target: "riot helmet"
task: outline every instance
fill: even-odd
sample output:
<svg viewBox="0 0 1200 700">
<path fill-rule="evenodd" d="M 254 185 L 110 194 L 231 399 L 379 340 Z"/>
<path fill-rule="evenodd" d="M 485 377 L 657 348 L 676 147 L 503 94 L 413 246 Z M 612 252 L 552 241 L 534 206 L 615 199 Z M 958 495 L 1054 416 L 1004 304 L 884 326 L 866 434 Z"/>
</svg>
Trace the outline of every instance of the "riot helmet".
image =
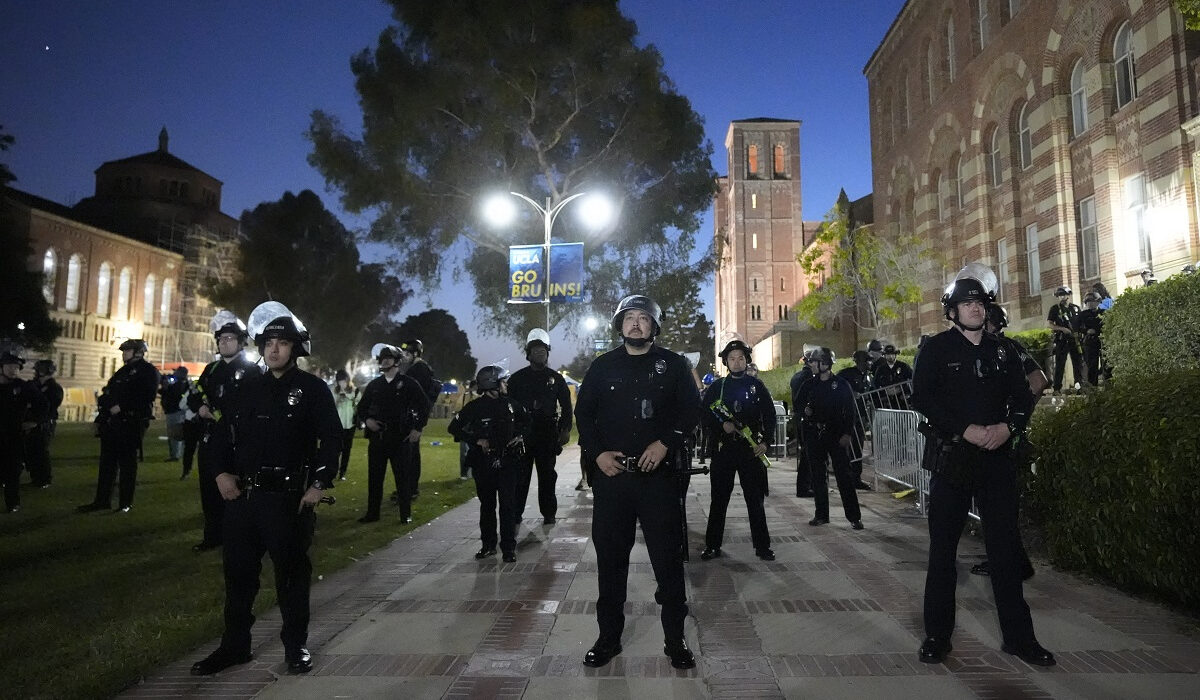
<svg viewBox="0 0 1200 700">
<path fill-rule="evenodd" d="M 998 304 L 994 304 L 987 307 L 986 318 L 986 323 L 994 327 L 998 334 L 1009 325 L 1007 310 L 1002 306 Z"/>
<path fill-rule="evenodd" d="M 1099 303 L 1101 299 L 1100 295 L 1093 291 L 1089 292 L 1085 295 L 1083 300 L 1085 304 L 1090 303 Z"/>
<path fill-rule="evenodd" d="M 311 342 L 309 333 L 303 322 L 299 319 L 282 303 L 275 301 L 268 301 L 259 305 L 251 312 L 247 326 L 249 336 L 253 338 L 260 354 L 263 354 L 267 340 L 271 338 L 279 338 L 291 340 L 293 345 L 291 360 L 311 354 Z"/>
<path fill-rule="evenodd" d="M 22 369 L 25 361 L 23 348 L 15 342 L 7 339 L 0 342 L 0 365 L 14 364 L 18 365 L 18 370 Z"/>
<path fill-rule="evenodd" d="M 957 311 L 952 317 L 951 312 L 960 304 L 968 302 L 981 302 L 985 308 L 993 304 L 998 290 L 998 280 L 992 269 L 978 262 L 966 264 L 957 274 L 952 282 L 945 289 L 941 300 L 945 318 L 964 331 L 979 331 L 983 325 L 974 328 L 966 326 L 959 321 Z"/>
<path fill-rule="evenodd" d="M 810 361 L 819 366 L 825 364 L 831 369 L 836 359 L 835 353 L 828 347 L 820 347 L 812 351 Z"/>
<path fill-rule="evenodd" d="M 1073 294 L 1072 289 L 1068 286 L 1063 285 L 1058 287 L 1055 291 L 1054 294 L 1055 297 L 1069 297 Z"/>
<path fill-rule="evenodd" d="M 490 365 L 482 368 L 478 371 L 475 380 L 475 387 L 477 392 L 481 394 L 491 391 L 499 391 L 501 382 L 505 377 L 505 372 L 502 367 L 494 365 Z"/>
<path fill-rule="evenodd" d="M 209 325 L 215 339 L 219 340 L 220 336 L 225 333 L 232 333 L 237 335 L 240 343 L 244 343 L 248 336 L 246 325 L 231 311 L 224 309 L 220 309 L 212 318 Z"/>
<path fill-rule="evenodd" d="M 51 376 L 57 372 L 57 367 L 53 360 L 47 359 L 36 360 L 34 367 L 34 371 L 37 376 Z"/>
<path fill-rule="evenodd" d="M 728 354 L 734 350 L 741 350 L 745 359 L 748 364 L 752 361 L 752 352 L 750 347 L 743 341 L 739 339 L 735 339 L 728 342 L 719 355 L 724 365 L 728 368 Z"/>
<path fill-rule="evenodd" d="M 534 344 L 540 344 L 544 346 L 547 352 L 551 350 L 550 337 L 547 331 L 541 328 L 534 328 L 528 333 L 526 343 L 524 348 L 527 358 L 531 349 Z"/>
<path fill-rule="evenodd" d="M 376 343 L 371 350 L 371 355 L 374 360 L 378 362 L 384 359 L 391 359 L 395 362 L 401 358 L 401 350 L 395 346 L 385 343 Z"/>
<path fill-rule="evenodd" d="M 641 311 L 645 313 L 651 318 L 653 326 L 650 339 L 634 339 L 630 344 L 636 347 L 643 345 L 658 335 L 661 329 L 661 311 L 659 305 L 647 296 L 641 295 L 629 295 L 621 300 L 612 318 L 611 324 L 615 332 L 627 341 L 622 334 L 622 328 L 624 316 L 627 311 Z"/>
<path fill-rule="evenodd" d="M 138 338 L 130 338 L 122 342 L 118 347 L 119 350 L 123 352 L 127 350 L 132 350 L 135 354 L 145 355 L 148 351 L 148 344 L 144 339 Z"/>
<path fill-rule="evenodd" d="M 412 354 L 417 357 L 420 357 L 423 353 L 423 344 L 421 340 L 417 339 L 408 339 L 401 342 L 399 349 Z"/>
</svg>

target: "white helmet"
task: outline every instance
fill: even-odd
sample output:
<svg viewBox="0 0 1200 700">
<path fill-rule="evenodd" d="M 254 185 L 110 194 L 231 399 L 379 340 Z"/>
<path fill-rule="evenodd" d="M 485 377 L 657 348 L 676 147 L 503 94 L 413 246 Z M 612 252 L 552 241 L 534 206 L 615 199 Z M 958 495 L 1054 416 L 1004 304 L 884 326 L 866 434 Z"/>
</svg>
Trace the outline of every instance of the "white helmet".
<svg viewBox="0 0 1200 700">
<path fill-rule="evenodd" d="M 536 342 L 543 344 L 548 352 L 551 348 L 550 341 L 550 337 L 547 331 L 541 328 L 534 328 L 529 332 L 525 346 L 525 353 L 529 352 L 532 344 Z"/>
</svg>

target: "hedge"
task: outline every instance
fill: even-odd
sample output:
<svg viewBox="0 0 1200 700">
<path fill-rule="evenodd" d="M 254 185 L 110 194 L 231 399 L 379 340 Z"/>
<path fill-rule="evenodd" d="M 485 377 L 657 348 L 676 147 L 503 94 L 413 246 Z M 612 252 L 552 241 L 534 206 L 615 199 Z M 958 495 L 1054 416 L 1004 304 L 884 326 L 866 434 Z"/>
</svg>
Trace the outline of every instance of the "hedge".
<svg viewBox="0 0 1200 700">
<path fill-rule="evenodd" d="M 1141 379 L 1165 372 L 1200 369 L 1200 274 L 1185 275 L 1179 274 L 1148 287 L 1127 290 L 1116 299 L 1112 308 L 1104 313 L 1102 339 L 1105 356 L 1116 378 Z"/>
<path fill-rule="evenodd" d="M 1059 411 L 1037 411 L 1030 436 L 1038 448 L 1035 474 L 1026 482 L 1026 515 L 1044 535 L 1048 555 L 1057 566 L 1096 575 L 1134 593 L 1147 593 L 1200 611 L 1200 476 L 1197 472 L 1200 440 L 1200 369 L 1112 383 L 1106 390 L 1067 402 Z"/>
</svg>

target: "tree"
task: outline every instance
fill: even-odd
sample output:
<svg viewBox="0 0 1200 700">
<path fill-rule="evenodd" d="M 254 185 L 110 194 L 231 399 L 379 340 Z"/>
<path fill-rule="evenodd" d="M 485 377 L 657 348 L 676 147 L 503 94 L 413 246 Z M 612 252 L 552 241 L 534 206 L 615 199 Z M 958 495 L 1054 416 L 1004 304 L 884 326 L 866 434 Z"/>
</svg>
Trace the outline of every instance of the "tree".
<svg viewBox="0 0 1200 700">
<path fill-rule="evenodd" d="M 48 304 L 42 293 L 43 277 L 40 267 L 32 271 L 28 265 L 32 252 L 28 226 L 20 224 L 18 212 L 7 195 L 7 185 L 17 179 L 5 163 L 0 163 L 0 249 L 5 252 L 0 258 L 0 279 L 5 280 L 0 288 L 0 336 L 40 350 L 48 349 L 61 332 L 58 324 L 50 317 Z M 4 126 L 0 125 L 0 152 L 7 151 L 15 141 L 12 135 L 3 133 Z"/>
<path fill-rule="evenodd" d="M 1200 30 L 1200 0 L 1176 0 L 1175 4 L 1184 19 L 1186 28 L 1190 30 Z"/>
<path fill-rule="evenodd" d="M 370 237 L 393 244 L 405 272 L 430 287 L 439 282 L 454 244 L 467 241 L 470 251 L 462 271 L 474 284 L 480 324 L 489 330 L 519 339 L 530 327 L 544 325 L 544 306 L 508 306 L 508 245 L 542 242 L 542 218 L 529 207 L 524 232 L 490 230 L 479 221 L 479 202 L 486 193 L 518 191 L 554 206 L 577 191 L 603 190 L 620 201 L 618 224 L 599 238 L 586 235 L 567 208 L 554 227 L 559 240 L 584 241 L 588 279 L 584 305 L 556 305 L 554 323 L 577 320 L 591 307 L 604 308 L 624 293 L 646 292 L 668 307 L 681 307 L 694 291 L 688 254 L 694 251 L 694 234 L 715 190 L 715 173 L 710 166 L 711 144 L 704 140 L 702 121 L 665 75 L 656 49 L 635 46 L 636 25 L 621 14 L 614 0 L 514 0 L 510 2 L 390 0 L 399 25 L 386 28 L 374 50 L 365 50 L 351 61 L 363 112 L 361 136 L 350 135 L 330 114 L 314 111 L 308 135 L 315 146 L 309 160 L 340 193 L 346 210 L 376 214 Z M 639 260 L 655 259 L 655 274 L 646 274 Z"/>
<path fill-rule="evenodd" d="M 244 315 L 265 300 L 277 300 L 288 306 L 306 325 L 312 337 L 314 359 L 328 366 L 339 367 L 362 352 L 367 325 L 395 314 L 410 293 L 399 280 L 389 275 L 382 264 L 362 264 L 354 236 L 326 209 L 318 196 L 307 189 L 295 195 L 287 191 L 278 202 L 265 202 L 242 214 L 240 243 L 236 274 L 233 283 L 212 282 L 210 289 L 214 302 Z"/>
<path fill-rule="evenodd" d="M 850 203 L 843 189 L 836 204 L 825 217 L 812 244 L 797 257 L 804 274 L 813 278 L 824 277 L 824 283 L 810 281 L 808 293 L 796 304 L 797 317 L 818 329 L 838 317 L 849 317 L 860 328 L 874 330 L 880 322 L 900 319 L 904 304 L 919 303 L 921 291 L 918 263 L 931 257 L 929 245 L 911 234 L 901 231 L 891 238 L 880 235 L 872 225 L 856 226 L 850 216 Z"/>
<path fill-rule="evenodd" d="M 397 345 L 406 340 L 419 339 L 423 346 L 423 356 L 431 366 L 436 377 L 446 380 L 453 378 L 460 380 L 474 379 L 478 362 L 471 354 L 469 338 L 459 326 L 456 318 L 444 309 L 431 309 L 407 317 L 402 324 L 377 327 L 378 333 L 371 342 L 386 342 Z"/>
</svg>

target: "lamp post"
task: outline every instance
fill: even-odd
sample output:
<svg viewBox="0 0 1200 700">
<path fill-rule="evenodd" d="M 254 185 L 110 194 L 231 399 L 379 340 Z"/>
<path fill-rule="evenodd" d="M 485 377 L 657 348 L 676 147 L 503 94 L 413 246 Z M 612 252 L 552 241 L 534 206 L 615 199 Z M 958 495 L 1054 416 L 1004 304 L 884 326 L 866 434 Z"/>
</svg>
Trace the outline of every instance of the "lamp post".
<svg viewBox="0 0 1200 700">
<path fill-rule="evenodd" d="M 587 197 L 581 204 L 582 208 L 580 215 L 587 224 L 594 228 L 602 227 L 611 219 L 612 211 L 611 203 L 603 195 L 587 192 L 579 192 L 566 197 L 556 204 L 547 195 L 545 206 L 540 205 L 537 201 L 521 193 L 511 191 L 507 193 L 526 202 L 542 214 L 544 227 L 543 251 L 545 264 L 545 277 L 543 282 L 546 310 L 546 331 L 552 328 L 550 314 L 550 254 L 553 225 L 559 214 L 567 204 L 580 198 Z M 508 225 L 516 217 L 516 210 L 511 199 L 503 195 L 495 195 L 486 201 L 484 207 L 484 216 L 492 224 L 499 227 Z"/>
</svg>

